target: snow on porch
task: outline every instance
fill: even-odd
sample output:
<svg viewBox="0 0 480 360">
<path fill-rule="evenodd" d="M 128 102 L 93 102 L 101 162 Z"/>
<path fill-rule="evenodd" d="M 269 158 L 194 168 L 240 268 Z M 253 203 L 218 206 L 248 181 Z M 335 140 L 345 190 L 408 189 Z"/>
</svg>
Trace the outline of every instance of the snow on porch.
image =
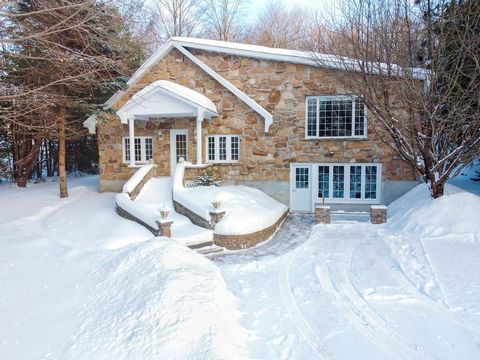
<svg viewBox="0 0 480 360">
<path fill-rule="evenodd" d="M 157 177 L 149 180 L 144 186 L 134 203 L 148 211 L 158 214 L 158 210 L 163 204 L 171 208 L 170 217 L 173 221 L 172 228 L 172 237 L 182 242 L 188 246 L 190 246 L 213 241 L 213 231 L 208 229 L 203 228 L 193 224 L 187 217 L 175 212 L 172 200 L 172 177 Z"/>
</svg>

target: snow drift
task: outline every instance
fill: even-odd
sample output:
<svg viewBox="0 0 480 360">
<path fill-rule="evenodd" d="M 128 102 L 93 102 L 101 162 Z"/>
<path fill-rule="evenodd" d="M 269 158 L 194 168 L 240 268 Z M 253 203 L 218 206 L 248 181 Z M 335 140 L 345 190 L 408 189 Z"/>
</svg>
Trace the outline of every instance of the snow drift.
<svg viewBox="0 0 480 360">
<path fill-rule="evenodd" d="M 71 359 L 103 359 L 107 358 L 124 359 L 170 359 L 174 358 L 191 359 L 243 358 L 247 331 L 239 325 L 239 313 L 232 294 L 228 291 L 219 269 L 208 260 L 175 241 L 164 238 L 155 238 L 138 245 L 133 245 L 119 250 L 94 270 L 99 281 L 93 290 L 88 304 L 82 311 L 85 320 L 66 352 Z"/>
</svg>

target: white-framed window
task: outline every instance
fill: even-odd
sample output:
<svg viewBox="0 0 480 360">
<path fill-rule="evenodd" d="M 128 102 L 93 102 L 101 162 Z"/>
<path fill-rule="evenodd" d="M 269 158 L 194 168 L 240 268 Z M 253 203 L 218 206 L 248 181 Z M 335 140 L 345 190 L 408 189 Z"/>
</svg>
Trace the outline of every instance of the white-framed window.
<svg viewBox="0 0 480 360">
<path fill-rule="evenodd" d="M 143 136 L 139 137 L 134 137 L 134 143 L 135 163 L 145 163 L 152 159 L 153 155 L 153 137 L 146 137 Z M 130 163 L 130 137 L 123 137 L 122 146 L 123 144 L 123 163 Z"/>
<path fill-rule="evenodd" d="M 330 163 L 321 163 L 319 164 L 312 164 L 313 167 L 314 179 L 316 179 L 314 199 L 321 202 L 323 197 L 326 202 L 338 202 L 353 203 L 357 202 L 364 203 L 374 203 L 380 201 L 381 177 L 381 164 L 371 163 L 350 163 L 346 164 Z"/>
<path fill-rule="evenodd" d="M 207 161 L 212 163 L 217 162 L 235 162 L 239 161 L 240 151 L 240 139 L 238 135 L 208 135 L 206 144 L 207 148 Z"/>
<path fill-rule="evenodd" d="M 365 138 L 367 135 L 367 111 L 363 100 L 360 96 L 342 95 L 335 95 L 333 96 L 310 96 L 306 97 L 306 138 L 344 138 L 348 137 L 355 138 Z"/>
</svg>

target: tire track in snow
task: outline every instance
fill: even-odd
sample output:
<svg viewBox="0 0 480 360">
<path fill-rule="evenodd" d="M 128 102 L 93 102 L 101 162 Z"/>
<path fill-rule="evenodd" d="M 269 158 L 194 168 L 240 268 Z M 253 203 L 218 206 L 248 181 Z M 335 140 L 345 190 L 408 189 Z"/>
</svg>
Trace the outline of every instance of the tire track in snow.
<svg viewBox="0 0 480 360">
<path fill-rule="evenodd" d="M 403 289 L 411 296 L 418 301 L 447 319 L 458 326 L 459 326 L 470 332 L 475 337 L 480 338 L 480 326 L 477 324 L 453 312 L 446 307 L 437 302 L 418 290 L 415 286 L 403 273 L 399 268 L 399 266 L 391 261 L 389 262 L 385 261 L 386 265 L 389 269 L 392 276 Z"/>
<path fill-rule="evenodd" d="M 312 348 L 322 359 L 329 360 L 335 359 L 335 357 L 329 352 L 325 343 L 315 332 L 302 314 L 295 300 L 291 291 L 290 274 L 291 265 L 297 253 L 302 247 L 301 246 L 295 250 L 289 258 L 286 265 L 280 273 L 278 280 L 281 298 L 284 305 L 290 317 L 295 324 L 298 330 L 307 342 Z"/>
<path fill-rule="evenodd" d="M 374 344 L 389 355 L 398 360 L 416 359 L 420 358 L 427 359 L 441 359 L 427 350 L 415 344 L 398 333 L 373 311 L 369 306 L 362 303 L 363 299 L 358 300 L 358 294 L 356 294 L 348 284 L 348 280 L 345 273 L 340 272 L 344 279 L 336 281 L 336 287 L 332 279 L 327 261 L 319 263 L 315 268 L 315 273 L 320 283 L 326 292 L 331 298 L 343 317 L 362 334 L 366 337 Z M 343 261 L 339 262 L 345 264 L 353 250 L 345 255 L 343 255 Z"/>
<path fill-rule="evenodd" d="M 397 342 L 404 346 L 408 347 L 416 356 L 420 356 L 426 359 L 432 359 L 439 360 L 443 358 L 422 345 L 415 343 L 408 338 L 401 334 L 380 315 L 375 311 L 372 307 L 359 293 L 353 284 L 353 274 L 351 270 L 351 260 L 355 251 L 360 245 L 359 245 L 354 249 L 349 251 L 346 255 L 342 256 L 342 261 L 338 262 L 341 264 L 341 272 L 345 279 L 345 281 L 342 286 L 345 293 L 354 306 L 361 310 L 364 315 L 378 328 L 383 330 L 392 340 Z"/>
</svg>

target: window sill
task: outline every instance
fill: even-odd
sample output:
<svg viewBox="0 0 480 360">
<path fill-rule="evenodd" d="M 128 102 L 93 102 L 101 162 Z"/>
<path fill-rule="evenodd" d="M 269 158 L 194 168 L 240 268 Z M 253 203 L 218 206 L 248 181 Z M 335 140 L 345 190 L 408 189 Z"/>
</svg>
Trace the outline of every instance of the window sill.
<svg viewBox="0 0 480 360">
<path fill-rule="evenodd" d="M 353 140 L 355 141 L 366 140 L 369 138 L 366 136 L 354 136 L 356 137 L 351 136 L 325 137 L 310 137 L 306 136 L 305 138 L 304 136 L 304 140 Z"/>
<path fill-rule="evenodd" d="M 376 205 L 380 204 L 380 199 L 329 199 L 325 198 L 325 202 L 324 200 L 325 205 L 332 204 L 355 204 L 372 205 Z M 322 198 L 316 198 L 314 202 L 316 204 L 322 204 L 323 202 Z"/>
<path fill-rule="evenodd" d="M 212 161 L 208 161 L 207 164 L 212 165 L 241 165 L 240 161 L 217 161 L 219 162 Z"/>
</svg>

